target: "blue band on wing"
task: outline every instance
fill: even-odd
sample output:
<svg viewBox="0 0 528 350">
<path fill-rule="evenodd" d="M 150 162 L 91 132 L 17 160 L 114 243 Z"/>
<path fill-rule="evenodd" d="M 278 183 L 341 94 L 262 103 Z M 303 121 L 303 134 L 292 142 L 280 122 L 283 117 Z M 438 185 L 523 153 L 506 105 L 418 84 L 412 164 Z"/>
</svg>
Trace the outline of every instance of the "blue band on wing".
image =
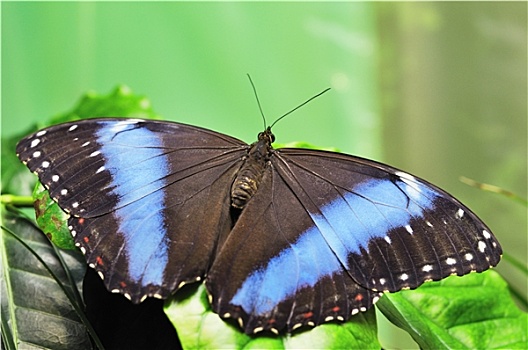
<svg viewBox="0 0 528 350">
<path fill-rule="evenodd" d="M 301 288 L 314 286 L 322 276 L 329 276 L 333 273 L 342 269 L 339 263 L 334 257 L 332 252 L 317 228 L 313 227 L 303 233 L 297 242 L 270 260 L 265 269 L 255 271 L 248 277 L 232 299 L 233 304 L 242 306 L 246 312 L 262 315 L 268 313 L 282 301 L 291 296 Z"/>
<path fill-rule="evenodd" d="M 160 286 L 163 282 L 163 274 L 168 261 L 168 241 L 163 212 L 165 205 L 164 191 L 159 190 L 165 186 L 164 179 L 170 172 L 168 158 L 164 155 L 161 142 L 157 136 L 146 128 L 138 127 L 138 123 L 128 120 L 121 123 L 101 123 L 102 127 L 97 131 L 97 141 L 101 146 L 101 152 L 105 159 L 105 167 L 110 173 L 112 177 L 113 192 L 118 198 L 117 209 L 114 214 L 118 222 L 120 232 L 124 237 L 124 245 L 122 252 L 126 255 L 129 262 L 128 266 L 131 279 L 145 285 L 152 284 Z"/>
<path fill-rule="evenodd" d="M 343 265 L 347 267 L 347 254 L 352 253 L 359 254 L 361 248 L 368 250 L 368 244 L 371 239 L 385 237 L 391 229 L 395 229 L 409 224 L 412 218 L 423 217 L 424 211 L 432 209 L 434 200 L 440 195 L 429 188 L 403 179 L 396 184 L 389 180 L 372 179 L 354 188 L 354 192 L 349 192 L 345 196 L 337 198 L 321 208 L 321 214 L 310 214 L 319 231 L 324 237 L 327 243 L 336 254 Z"/>
</svg>

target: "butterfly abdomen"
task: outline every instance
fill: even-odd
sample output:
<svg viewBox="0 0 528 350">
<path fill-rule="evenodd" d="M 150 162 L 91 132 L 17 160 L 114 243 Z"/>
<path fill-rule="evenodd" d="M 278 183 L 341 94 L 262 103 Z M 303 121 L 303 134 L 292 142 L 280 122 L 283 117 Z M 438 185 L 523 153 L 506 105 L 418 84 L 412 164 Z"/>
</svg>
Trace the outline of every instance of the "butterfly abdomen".
<svg viewBox="0 0 528 350">
<path fill-rule="evenodd" d="M 263 175 L 270 158 L 272 150 L 271 144 L 273 136 L 270 132 L 264 132 L 259 135 L 259 140 L 251 145 L 245 160 L 237 174 L 231 188 L 231 198 L 232 206 L 238 209 L 243 209 L 247 203 L 253 196 L 256 192 L 262 180 Z"/>
</svg>

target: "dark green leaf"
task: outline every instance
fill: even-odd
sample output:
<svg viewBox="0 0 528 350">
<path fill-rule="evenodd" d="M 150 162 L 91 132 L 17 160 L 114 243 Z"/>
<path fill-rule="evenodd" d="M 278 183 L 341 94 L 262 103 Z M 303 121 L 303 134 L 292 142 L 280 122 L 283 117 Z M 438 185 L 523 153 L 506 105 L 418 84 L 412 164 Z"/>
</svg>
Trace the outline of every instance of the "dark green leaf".
<svg viewBox="0 0 528 350">
<path fill-rule="evenodd" d="M 389 320 L 399 327 L 409 332 L 416 342 L 424 349 L 455 348 L 459 349 L 466 348 L 492 349 L 503 348 L 527 348 L 526 330 L 527 326 L 527 314 L 517 309 L 510 296 L 506 282 L 494 271 L 488 271 L 478 274 L 470 274 L 463 277 L 452 276 L 441 281 L 427 283 L 416 290 L 387 294 L 378 302 L 377 306 Z"/>
<path fill-rule="evenodd" d="M 53 248 L 45 236 L 28 220 L 7 210 L 2 207 L 2 229 L 0 246 L 1 250 L 2 286 L 2 336 L 9 343 L 16 344 L 20 348 L 77 349 L 88 349 L 92 347 L 86 328 L 80 320 L 79 310 L 72 305 L 82 305 L 77 288 L 80 288 L 86 265 L 77 251 L 61 252 L 61 256 L 57 256 L 57 251 Z"/>
</svg>

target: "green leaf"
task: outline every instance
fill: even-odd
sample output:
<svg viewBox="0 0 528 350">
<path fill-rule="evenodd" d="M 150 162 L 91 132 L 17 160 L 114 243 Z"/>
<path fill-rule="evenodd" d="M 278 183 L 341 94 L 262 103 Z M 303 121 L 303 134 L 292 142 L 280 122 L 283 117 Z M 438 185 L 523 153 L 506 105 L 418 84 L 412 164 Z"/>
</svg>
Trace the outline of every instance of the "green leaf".
<svg viewBox="0 0 528 350">
<path fill-rule="evenodd" d="M 124 85 L 119 85 L 113 91 L 106 95 L 97 93 L 92 91 L 85 94 L 74 108 L 69 112 L 58 115 L 51 119 L 49 124 L 43 125 L 39 125 L 37 129 L 47 126 L 81 119 L 104 117 L 124 117 L 131 118 L 160 119 L 160 117 L 153 111 L 150 100 L 144 96 L 134 94 L 128 86 Z"/>
<path fill-rule="evenodd" d="M 177 330 L 183 348 L 194 349 L 228 348 L 239 349 L 295 349 L 304 348 L 337 349 L 379 349 L 380 345 L 377 339 L 376 318 L 373 308 L 365 313 L 361 313 L 353 317 L 347 323 L 329 323 L 304 331 L 276 336 L 263 333 L 251 336 L 243 333 L 234 320 L 224 321 L 211 310 L 205 289 L 202 284 L 198 285 L 186 286 L 172 298 L 167 301 L 165 307 L 165 312 Z"/>
<path fill-rule="evenodd" d="M 455 348 L 459 349 L 466 348 L 492 349 L 507 348 L 520 348 L 524 349 L 528 347 L 526 335 L 527 323 L 527 314 L 519 310 L 512 301 L 506 283 L 499 274 L 491 270 L 479 274 L 475 273 L 460 277 L 452 276 L 438 282 L 427 283 L 415 290 L 386 294 L 377 304 L 382 313 L 394 324 L 408 332 L 423 349 Z"/>
<path fill-rule="evenodd" d="M 64 249 L 75 249 L 75 244 L 68 227 L 67 221 L 69 216 L 62 210 L 54 200 L 50 198 L 48 191 L 38 182 L 35 187 L 33 194 L 35 212 L 37 224 L 53 243 L 58 247 Z"/>
<path fill-rule="evenodd" d="M 274 142 L 273 147 L 277 149 L 282 148 L 301 148 L 317 150 L 321 150 L 335 152 L 339 152 L 341 151 L 337 148 L 333 147 L 322 147 L 316 146 L 310 143 L 302 141 L 295 141 L 297 142 L 281 143 L 275 143 Z"/>
<path fill-rule="evenodd" d="M 78 292 L 86 267 L 84 260 L 76 251 L 63 252 L 59 255 L 46 238 L 30 221 L 2 207 L 2 229 L 0 241 L 1 256 L 2 320 L 2 340 L 11 348 L 15 345 L 20 348 L 73 349 L 91 349 L 91 343 L 85 326 L 81 321 L 81 300 Z"/>
<path fill-rule="evenodd" d="M 7 138 L 2 138 L 1 143 L 1 189 L 2 193 L 15 193 L 21 196 L 30 196 L 36 180 L 36 178 L 20 161 L 17 157 L 15 151 L 17 142 L 24 136 L 22 135 L 16 135 L 18 136 Z"/>
</svg>

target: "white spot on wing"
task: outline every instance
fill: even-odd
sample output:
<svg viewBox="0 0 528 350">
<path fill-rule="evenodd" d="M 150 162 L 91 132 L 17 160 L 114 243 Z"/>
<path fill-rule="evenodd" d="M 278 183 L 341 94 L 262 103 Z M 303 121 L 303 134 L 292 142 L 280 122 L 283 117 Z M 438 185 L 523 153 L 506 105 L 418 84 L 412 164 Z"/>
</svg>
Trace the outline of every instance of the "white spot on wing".
<svg viewBox="0 0 528 350">
<path fill-rule="evenodd" d="M 486 248 L 487 247 L 485 242 L 481 241 L 479 241 L 478 244 L 478 249 L 481 253 L 485 253 L 484 252 Z"/>
<path fill-rule="evenodd" d="M 429 272 L 433 270 L 433 266 L 428 264 L 426 266 L 425 264 L 422 268 L 422 271 L 427 272 Z"/>
<path fill-rule="evenodd" d="M 70 132 L 75 130 L 76 128 L 77 130 L 78 125 L 72 125 L 68 130 L 69 132 L 70 130 Z"/>
<path fill-rule="evenodd" d="M 409 276 L 405 273 L 404 273 L 402 274 L 401 274 L 399 278 L 401 279 L 399 280 L 405 281 L 407 280 Z"/>
<path fill-rule="evenodd" d="M 433 227 L 433 225 L 430 221 L 426 220 L 425 222 L 429 227 Z"/>
<path fill-rule="evenodd" d="M 43 161 L 41 165 L 43 169 L 44 168 L 48 168 L 50 164 L 51 163 L 47 161 Z"/>
<path fill-rule="evenodd" d="M 90 143 L 90 141 L 88 141 L 84 143 L 80 146 L 82 147 L 85 147 L 89 145 Z"/>
<path fill-rule="evenodd" d="M 381 285 L 384 285 L 386 283 L 386 279 L 382 278 L 380 278 L 379 281 Z"/>
<path fill-rule="evenodd" d="M 413 230 L 410 225 L 405 225 L 405 227 L 406 231 L 410 234 L 413 234 Z"/>
<path fill-rule="evenodd" d="M 144 121 L 140 119 L 126 119 L 116 123 L 116 124 L 112 126 L 111 131 L 116 133 L 126 129 L 127 125 L 136 124 Z"/>
<path fill-rule="evenodd" d="M 384 239 L 388 244 L 391 244 L 392 242 L 389 236 L 385 236 Z"/>
<path fill-rule="evenodd" d="M 105 170 L 105 166 L 101 166 L 101 167 L 97 169 L 96 174 L 97 174 Z"/>
<path fill-rule="evenodd" d="M 455 216 L 457 219 L 461 219 L 463 217 L 464 213 L 465 212 L 461 209 L 458 209 L 458 210 Z"/>
<path fill-rule="evenodd" d="M 40 143 L 40 139 L 35 139 L 31 142 L 30 147 L 33 148 L 35 147 Z"/>
<path fill-rule="evenodd" d="M 52 176 L 52 181 L 55 182 L 59 181 L 59 176 L 55 174 L 55 175 Z"/>
<path fill-rule="evenodd" d="M 72 205 L 73 208 L 77 208 L 79 205 L 79 203 L 78 202 L 74 202 Z"/>
<path fill-rule="evenodd" d="M 464 254 L 466 255 L 464 256 L 467 261 L 471 261 L 473 259 L 473 255 L 470 253 L 466 253 L 468 254 Z"/>
<path fill-rule="evenodd" d="M 90 156 L 90 157 L 94 157 L 100 154 L 100 151 L 95 151 L 91 153 Z"/>
<path fill-rule="evenodd" d="M 359 309 L 356 308 L 352 310 L 351 315 L 354 315 L 359 313 Z"/>
<path fill-rule="evenodd" d="M 486 230 L 483 230 L 483 233 L 482 231 L 484 238 L 489 239 L 491 238 L 491 234 Z"/>
<path fill-rule="evenodd" d="M 448 265 L 452 265 L 456 264 L 456 259 L 452 258 L 447 258 L 446 260 L 446 264 Z"/>
<path fill-rule="evenodd" d="M 62 189 L 60 193 L 62 194 L 60 195 L 65 195 L 69 192 L 68 191 L 67 189 Z"/>
<path fill-rule="evenodd" d="M 47 130 L 43 130 L 39 131 L 36 135 L 38 137 L 45 135 L 47 132 Z"/>
<path fill-rule="evenodd" d="M 401 178 L 410 180 L 415 181 L 415 177 L 407 173 L 399 171 L 395 172 L 395 174 Z"/>
<path fill-rule="evenodd" d="M 41 152 L 39 151 L 35 151 L 32 156 L 34 157 L 32 158 L 37 158 L 41 156 Z"/>
</svg>

